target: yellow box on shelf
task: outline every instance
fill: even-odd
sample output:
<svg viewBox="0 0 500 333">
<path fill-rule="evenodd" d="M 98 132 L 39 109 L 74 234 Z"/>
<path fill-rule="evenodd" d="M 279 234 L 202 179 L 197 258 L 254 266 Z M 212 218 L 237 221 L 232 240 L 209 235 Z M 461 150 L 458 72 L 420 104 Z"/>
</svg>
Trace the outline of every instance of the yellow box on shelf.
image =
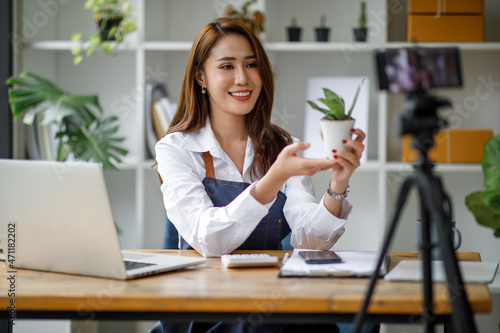
<svg viewBox="0 0 500 333">
<path fill-rule="evenodd" d="M 446 1 L 434 0 L 408 0 L 407 41 L 430 42 L 483 42 L 484 38 L 484 4 L 483 0 L 450 0 Z"/>
<path fill-rule="evenodd" d="M 484 8 L 484 0 L 449 0 L 445 1 L 437 0 L 408 0 L 408 13 L 415 14 L 417 13 L 422 14 L 436 14 L 437 10 L 444 14 L 448 13 L 459 14 L 483 14 Z"/>
<path fill-rule="evenodd" d="M 493 137 L 493 130 L 489 129 L 446 129 L 438 132 L 434 137 L 434 147 L 428 151 L 429 160 L 440 163 L 481 163 L 483 155 L 483 149 L 484 145 L 489 139 Z M 405 135 L 402 139 L 402 162 L 411 162 L 416 161 L 418 157 L 418 152 L 412 146 L 412 135 Z"/>
</svg>

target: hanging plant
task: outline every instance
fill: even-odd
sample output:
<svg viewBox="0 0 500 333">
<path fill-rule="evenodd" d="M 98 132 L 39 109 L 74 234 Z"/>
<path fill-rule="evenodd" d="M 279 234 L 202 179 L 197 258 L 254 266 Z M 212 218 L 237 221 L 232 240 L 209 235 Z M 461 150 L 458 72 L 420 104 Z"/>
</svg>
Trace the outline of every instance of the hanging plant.
<svg viewBox="0 0 500 333">
<path fill-rule="evenodd" d="M 91 34 L 87 39 L 83 39 L 81 32 L 74 32 L 70 39 L 77 44 L 71 51 L 74 57 L 74 64 L 77 65 L 83 60 L 84 54 L 89 57 L 96 49 L 100 48 L 106 55 L 112 53 L 123 40 L 126 34 L 136 30 L 136 23 L 135 19 L 131 18 L 131 13 L 132 9 L 128 0 L 88 0 L 83 7 L 94 12 L 93 18 L 97 25 L 98 30 L 95 34 Z"/>
<path fill-rule="evenodd" d="M 244 3 L 241 10 L 237 10 L 234 6 L 230 5 L 227 6 L 222 16 L 235 19 L 241 22 L 248 28 L 256 35 L 258 35 L 264 31 L 264 15 L 260 10 L 252 11 L 248 8 L 257 1 L 255 0 L 251 0 Z"/>
</svg>

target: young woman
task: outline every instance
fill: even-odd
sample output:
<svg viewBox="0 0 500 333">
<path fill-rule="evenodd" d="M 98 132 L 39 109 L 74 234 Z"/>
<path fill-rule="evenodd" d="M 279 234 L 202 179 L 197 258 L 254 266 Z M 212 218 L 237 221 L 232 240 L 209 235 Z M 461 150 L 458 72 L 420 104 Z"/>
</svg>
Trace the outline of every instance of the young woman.
<svg viewBox="0 0 500 333">
<path fill-rule="evenodd" d="M 344 232 L 344 227 L 352 206 L 345 200 L 350 176 L 360 163 L 365 135 L 359 128 L 352 131 L 356 139 L 346 141 L 345 146 L 350 147 L 352 152 L 338 151 L 334 160 L 301 158 L 297 153 L 308 148 L 309 144 L 294 139 L 284 130 L 270 123 L 273 104 L 274 84 L 270 63 L 258 38 L 241 24 L 234 20 L 222 18 L 204 27 L 195 39 L 188 59 L 177 110 L 168 132 L 156 145 L 156 158 L 162 182 L 161 188 L 168 218 L 175 226 L 181 237 L 181 248 L 193 248 L 205 257 L 214 257 L 240 249 L 279 249 L 281 240 L 291 231 L 291 245 L 295 248 L 329 249 Z M 318 204 L 315 199 L 310 176 L 321 170 L 329 170 L 331 177 L 330 184 L 324 184 L 329 190 Z"/>
<path fill-rule="evenodd" d="M 193 248 L 205 257 L 217 257 L 237 249 L 279 249 L 283 238 L 291 232 L 291 245 L 296 248 L 329 249 L 344 232 L 344 227 L 352 206 L 344 199 L 348 191 L 349 178 L 360 163 L 365 135 L 360 129 L 353 130 L 354 139 L 344 143 L 352 152 L 337 151 L 334 160 L 301 158 L 298 153 L 308 148 L 309 144 L 294 139 L 286 131 L 270 123 L 274 92 L 274 84 L 270 63 L 258 38 L 243 25 L 234 20 L 222 18 L 204 27 L 195 39 L 188 59 L 177 110 L 168 132 L 156 146 L 156 158 L 162 183 L 161 188 L 168 218 L 179 232 L 181 248 Z M 194 331 L 227 332 L 241 328 L 220 323 L 213 326 L 188 324 L 163 325 L 163 331 Z M 315 199 L 310 176 L 327 169 L 331 174 L 330 184 L 324 184 L 328 191 L 318 204 Z M 266 332 L 282 331 L 285 325 L 264 325 L 253 331 Z"/>
</svg>

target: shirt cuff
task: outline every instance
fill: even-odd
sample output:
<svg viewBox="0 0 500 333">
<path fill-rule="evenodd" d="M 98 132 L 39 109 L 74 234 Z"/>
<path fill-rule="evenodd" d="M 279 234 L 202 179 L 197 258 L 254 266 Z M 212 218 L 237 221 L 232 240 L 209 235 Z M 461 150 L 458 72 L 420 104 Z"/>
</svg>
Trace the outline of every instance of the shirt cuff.
<svg viewBox="0 0 500 333">
<path fill-rule="evenodd" d="M 342 199 L 342 202 L 339 214 L 338 219 L 345 220 L 347 221 L 349 218 L 352 210 L 352 206 L 348 200 L 346 199 Z M 325 206 L 324 201 L 327 194 L 325 193 L 322 198 L 320 202 L 322 213 L 328 214 L 332 215 L 331 214 Z"/>
<path fill-rule="evenodd" d="M 352 209 L 352 205 L 345 199 L 342 200 L 341 208 L 340 210 L 339 217 L 333 216 L 324 205 L 325 194 L 322 198 L 319 204 L 321 208 L 318 212 L 318 219 L 325 219 L 322 221 L 330 221 L 330 223 L 316 224 L 314 227 L 316 233 L 330 236 L 319 245 L 319 249 L 326 249 L 331 247 L 340 237 L 345 231 L 344 227 L 348 220 L 350 216 Z"/>
</svg>

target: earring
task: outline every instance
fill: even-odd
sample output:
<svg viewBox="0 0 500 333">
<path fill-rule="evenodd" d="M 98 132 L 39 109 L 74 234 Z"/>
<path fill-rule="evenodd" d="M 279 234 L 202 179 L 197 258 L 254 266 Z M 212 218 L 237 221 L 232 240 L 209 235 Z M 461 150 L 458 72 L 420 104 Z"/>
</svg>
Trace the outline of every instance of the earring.
<svg viewBox="0 0 500 333">
<path fill-rule="evenodd" d="M 201 92 L 204 96 L 206 93 L 205 87 L 202 87 Z"/>
</svg>

